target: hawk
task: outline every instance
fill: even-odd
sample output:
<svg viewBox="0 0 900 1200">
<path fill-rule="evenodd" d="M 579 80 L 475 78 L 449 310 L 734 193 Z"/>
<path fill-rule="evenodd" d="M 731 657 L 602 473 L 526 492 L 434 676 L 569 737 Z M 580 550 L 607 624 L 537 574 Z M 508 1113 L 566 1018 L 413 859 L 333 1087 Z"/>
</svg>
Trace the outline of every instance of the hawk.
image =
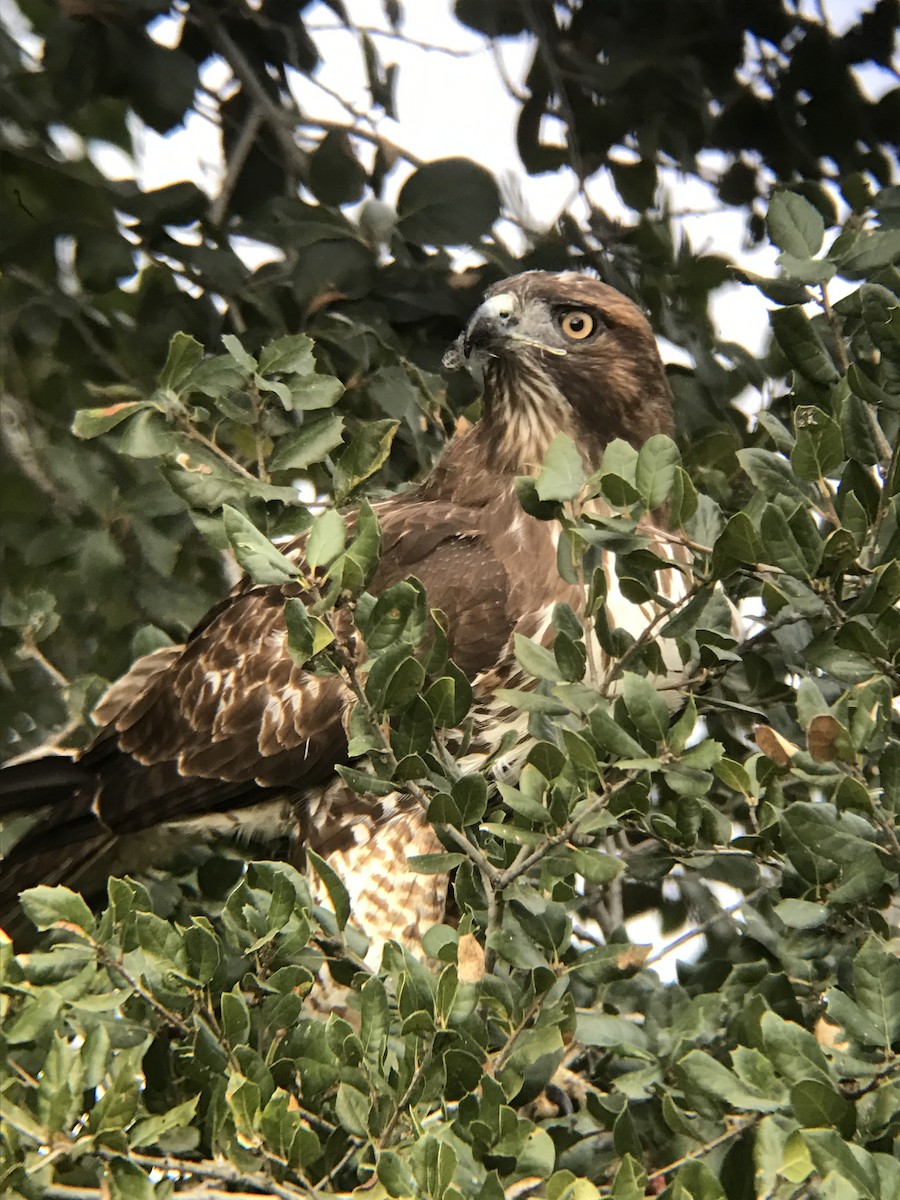
<svg viewBox="0 0 900 1200">
<path fill-rule="evenodd" d="M 302 585 L 259 585 L 244 579 L 198 626 L 183 645 L 167 646 L 139 660 L 108 692 L 94 713 L 103 730 L 78 760 L 56 757 L 18 764 L 1 772 L 0 816 L 41 804 L 47 813 L 12 850 L 3 864 L 0 913 L 13 911 L 18 890 L 42 882 L 94 887 L 105 872 L 134 869 L 192 839 L 228 833 L 252 842 L 292 834 L 297 847 L 313 849 L 336 869 L 349 891 L 354 922 L 370 939 L 369 962 L 377 967 L 384 941 L 392 937 L 412 946 L 443 914 L 448 878 L 410 872 L 406 857 L 443 849 L 419 803 L 409 795 L 365 796 L 351 790 L 334 769 L 348 760 L 347 720 L 356 699 L 345 677 L 314 674 L 295 663 L 288 652 L 284 604 Z M 375 594 L 412 576 L 425 586 L 429 605 L 447 615 L 450 655 L 472 683 L 479 708 L 474 749 L 489 754 L 511 714 L 492 695 L 500 685 L 517 682 L 513 635 L 544 638 L 557 602 L 585 612 L 585 591 L 562 580 L 557 569 L 557 525 L 527 516 L 517 497 L 516 476 L 538 474 L 551 441 L 561 432 L 573 439 L 589 472 L 598 469 L 606 445 L 618 437 L 639 448 L 651 435 L 672 432 L 671 394 L 652 331 L 638 308 L 619 292 L 586 275 L 532 271 L 492 285 L 455 345 L 452 357 L 480 368 L 484 381 L 483 418 L 451 442 L 428 478 L 411 490 L 375 505 L 382 537 L 382 559 L 368 590 Z M 610 564 L 607 568 L 610 624 L 639 635 L 661 612 L 655 604 L 632 604 L 622 596 Z M 616 667 L 595 646 L 591 683 L 607 687 Z M 675 566 L 659 573 L 662 593 L 683 588 L 682 572 Z M 282 551 L 302 564 L 305 541 L 300 537 Z"/>
</svg>

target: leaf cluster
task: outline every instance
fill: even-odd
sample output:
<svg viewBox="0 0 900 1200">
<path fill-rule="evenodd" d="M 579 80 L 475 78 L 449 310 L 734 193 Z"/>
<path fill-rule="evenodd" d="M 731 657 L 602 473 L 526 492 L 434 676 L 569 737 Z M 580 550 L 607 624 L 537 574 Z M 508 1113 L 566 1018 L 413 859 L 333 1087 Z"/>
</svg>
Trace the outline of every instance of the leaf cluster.
<svg viewBox="0 0 900 1200">
<path fill-rule="evenodd" d="M 9 751 L 90 737 L 85 717 L 105 685 L 136 657 L 186 633 L 220 594 L 234 562 L 257 582 L 301 584 L 285 608 L 291 656 L 311 672 L 340 673 L 356 697 L 344 783 L 370 797 L 396 793 L 427 811 L 444 848 L 413 863 L 420 873 L 452 872 L 452 916 L 425 935 L 426 963 L 394 943 L 371 971 L 345 884 L 324 859 L 308 856 L 317 885 L 283 861 L 256 861 L 226 845 L 191 847 L 137 879 L 114 880 L 94 909 L 67 888 L 34 888 L 23 903 L 41 934 L 29 955 L 2 945 L 2 1185 L 12 1195 L 166 1196 L 212 1188 L 264 1195 L 501 1196 L 538 1188 L 549 1198 L 888 1199 L 898 1192 L 900 970 L 897 965 L 900 639 L 900 346 L 897 303 L 900 208 L 885 165 L 896 148 L 895 94 L 863 96 L 852 64 L 880 60 L 897 4 L 882 0 L 843 35 L 779 2 L 714 10 L 704 4 L 573 6 L 565 33 L 543 8 L 518 127 L 523 163 L 535 173 L 569 162 L 582 180 L 605 163 L 636 221 L 614 229 L 595 208 L 585 229 L 568 217 L 511 251 L 494 220 L 515 214 L 488 171 L 462 158 L 422 164 L 354 118 L 345 130 L 296 108 L 289 72 L 314 78 L 321 51 L 304 7 L 230 5 L 225 16 L 191 0 L 177 46 L 160 47 L 147 30 L 166 5 L 26 7 L 45 48 L 40 71 L 5 40 L 4 303 L 6 568 L 0 606 L 0 707 Z M 684 351 L 691 365 L 670 368 L 679 428 L 638 448 L 614 441 L 590 478 L 571 442 L 555 441 L 538 476 L 520 481 L 522 507 L 559 528 L 559 573 L 589 595 L 585 619 L 560 604 L 544 639 L 516 639 L 517 673 L 503 693 L 510 728 L 490 755 L 476 750 L 485 714 L 448 652 L 444 619 L 414 578 L 370 595 L 380 544 L 373 499 L 424 472 L 456 425 L 479 414 L 475 385 L 440 373 L 440 358 L 489 282 L 531 268 L 589 268 L 647 302 L 655 329 Z M 87 151 L 101 140 L 131 153 L 135 115 L 162 132 L 210 102 L 221 124 L 226 171 L 214 197 L 185 182 L 154 190 L 105 177 Z M 680 239 L 658 184 L 660 163 L 696 173 L 706 148 L 722 154 L 715 186 L 779 251 L 774 277 L 749 276 Z M 735 278 L 771 303 L 771 348 L 759 359 L 716 334 L 709 297 Z M 381 58 L 382 40 L 358 30 L 373 112 L 396 116 L 396 69 Z M 518 36 L 532 6 L 458 3 L 459 18 L 490 36 Z M 318 1015 L 313 980 L 326 961 L 347 992 L 342 1010 Z M 196 85 L 213 52 L 233 76 L 213 101 Z M 272 247 L 273 260 L 251 270 L 235 251 L 238 236 Z M 649 633 L 609 616 L 625 602 L 655 612 Z M 550 108 L 569 130 L 567 149 L 542 141 Z M 665 975 L 651 936 L 681 954 L 674 980 Z M 681 700 L 668 705 L 656 684 L 677 667 Z M 731 402 L 752 389 L 758 412 L 749 424 Z M 278 547 L 302 534 L 305 565 Z M 456 246 L 476 248 L 475 266 L 459 268 Z M 761 201 L 768 172 L 787 185 Z"/>
</svg>

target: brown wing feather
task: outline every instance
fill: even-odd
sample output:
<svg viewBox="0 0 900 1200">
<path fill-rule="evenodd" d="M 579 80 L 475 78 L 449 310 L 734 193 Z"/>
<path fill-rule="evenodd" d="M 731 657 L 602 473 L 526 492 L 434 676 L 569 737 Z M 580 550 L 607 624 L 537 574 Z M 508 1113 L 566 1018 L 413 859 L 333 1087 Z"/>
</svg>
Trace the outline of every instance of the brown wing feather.
<svg viewBox="0 0 900 1200">
<path fill-rule="evenodd" d="M 289 656 L 283 608 L 286 595 L 298 587 L 256 586 L 244 582 L 206 618 L 183 647 L 168 647 L 138 662 L 104 699 L 98 711 L 112 721 L 81 761 L 96 781 L 69 804 L 68 819 L 55 832 L 59 844 L 91 836 L 100 826 L 121 835 L 162 823 L 257 802 L 266 791 L 289 789 L 297 797 L 331 777 L 335 763 L 346 759 L 345 715 L 353 697 L 340 677 L 317 676 L 297 666 Z M 375 593 L 413 574 L 425 585 L 431 605 L 445 611 L 451 628 L 451 650 L 463 670 L 473 675 L 496 661 L 515 622 L 508 610 L 510 579 L 478 520 L 479 512 L 460 505 L 418 501 L 414 494 L 379 505 L 384 557 L 371 587 Z M 350 615 L 339 612 L 336 619 L 349 633 Z M 295 559 L 303 553 L 301 540 L 289 549 Z"/>
</svg>

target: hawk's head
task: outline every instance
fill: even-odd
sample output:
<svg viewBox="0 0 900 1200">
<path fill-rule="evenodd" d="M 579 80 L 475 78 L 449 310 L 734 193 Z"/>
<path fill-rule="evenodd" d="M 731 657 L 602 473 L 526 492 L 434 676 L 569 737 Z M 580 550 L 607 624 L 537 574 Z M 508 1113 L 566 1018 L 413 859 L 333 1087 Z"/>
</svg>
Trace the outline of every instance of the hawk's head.
<svg viewBox="0 0 900 1200">
<path fill-rule="evenodd" d="M 573 272 L 555 273 L 530 271 L 492 285 L 455 346 L 451 362 L 463 356 L 484 374 L 485 429 L 499 457 L 517 470 L 539 467 L 549 442 L 560 432 L 566 432 L 580 446 L 588 467 L 597 467 L 605 445 L 618 436 L 639 447 L 652 433 L 672 433 L 671 394 L 651 327 L 636 306 L 618 291 L 594 279 Z"/>
</svg>

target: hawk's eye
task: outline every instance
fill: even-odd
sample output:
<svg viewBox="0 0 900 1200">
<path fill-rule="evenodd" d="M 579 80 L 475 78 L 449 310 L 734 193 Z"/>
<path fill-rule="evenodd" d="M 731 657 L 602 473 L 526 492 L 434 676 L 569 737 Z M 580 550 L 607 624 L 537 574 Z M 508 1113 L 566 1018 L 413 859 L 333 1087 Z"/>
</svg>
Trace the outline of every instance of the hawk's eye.
<svg viewBox="0 0 900 1200">
<path fill-rule="evenodd" d="M 584 310 L 573 309 L 563 313 L 559 319 L 559 325 L 562 332 L 567 338 L 573 341 L 585 340 L 593 334 L 596 328 L 596 320 L 590 313 Z"/>
</svg>

